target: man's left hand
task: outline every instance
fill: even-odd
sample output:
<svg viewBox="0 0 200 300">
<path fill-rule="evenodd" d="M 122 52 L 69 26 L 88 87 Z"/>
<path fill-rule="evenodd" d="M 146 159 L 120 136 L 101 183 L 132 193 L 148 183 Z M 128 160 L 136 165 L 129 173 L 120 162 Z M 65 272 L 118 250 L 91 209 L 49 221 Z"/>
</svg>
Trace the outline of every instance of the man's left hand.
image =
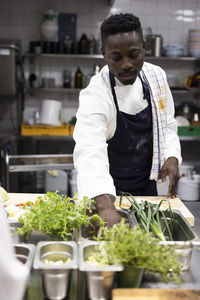
<svg viewBox="0 0 200 300">
<path fill-rule="evenodd" d="M 169 175 L 169 181 L 168 196 L 170 196 L 172 198 L 176 198 L 177 196 L 175 189 L 176 189 L 176 185 L 180 177 L 179 172 L 178 159 L 174 157 L 169 157 L 165 162 L 161 170 L 159 178 L 158 183 L 165 181 L 167 175 L 168 177 Z"/>
</svg>

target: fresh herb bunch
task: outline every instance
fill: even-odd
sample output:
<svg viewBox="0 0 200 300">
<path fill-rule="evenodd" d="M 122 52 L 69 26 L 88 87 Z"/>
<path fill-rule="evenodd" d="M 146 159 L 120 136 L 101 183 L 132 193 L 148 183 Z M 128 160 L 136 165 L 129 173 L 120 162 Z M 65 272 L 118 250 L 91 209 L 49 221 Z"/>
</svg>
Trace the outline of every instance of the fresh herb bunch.
<svg viewBox="0 0 200 300">
<path fill-rule="evenodd" d="M 121 222 L 115 225 L 111 228 L 107 228 L 106 226 L 102 226 L 99 231 L 97 238 L 97 241 L 103 241 L 107 242 L 99 248 L 97 246 L 97 252 L 92 255 L 89 259 L 91 261 L 96 261 L 100 264 L 114 264 L 123 263 L 123 264 L 140 268 L 144 268 L 148 272 L 158 275 L 164 282 L 174 282 L 178 284 L 182 283 L 180 277 L 182 273 L 180 263 L 178 262 L 177 255 L 173 248 L 167 245 L 160 245 L 157 239 L 150 233 L 144 232 L 139 225 L 130 228 L 129 223 L 128 225 L 123 218 Z"/>
<path fill-rule="evenodd" d="M 27 239 L 32 231 L 36 230 L 49 236 L 53 240 L 67 240 L 72 237 L 73 231 L 74 228 L 80 229 L 82 225 L 87 226 L 91 225 L 92 227 L 91 221 L 98 221 L 100 225 L 104 223 L 102 219 L 96 213 L 90 216 L 87 214 L 92 212 L 91 206 L 93 202 L 86 197 L 82 200 L 78 202 L 76 198 L 72 198 L 59 194 L 57 190 L 56 192 L 48 192 L 43 196 L 39 196 L 34 204 L 29 211 L 19 218 L 19 222 L 23 224 L 22 228 L 17 229 L 17 232 L 21 235 L 25 235 Z"/>
<path fill-rule="evenodd" d="M 151 232 L 153 233 L 155 237 L 162 241 L 166 241 L 165 235 L 166 236 L 167 236 L 169 240 L 173 240 L 173 233 L 175 221 L 173 212 L 171 209 L 170 202 L 169 205 L 169 218 L 166 217 L 164 212 L 160 208 L 163 201 L 167 200 L 163 199 L 157 204 L 150 203 L 149 201 L 141 201 L 140 203 L 135 200 L 134 197 L 129 194 L 125 193 L 124 192 L 120 198 L 120 205 L 121 207 L 122 200 L 122 196 L 125 196 L 130 203 L 131 206 L 130 209 L 133 209 L 135 212 L 137 220 L 140 224 L 141 228 L 147 232 Z"/>
</svg>

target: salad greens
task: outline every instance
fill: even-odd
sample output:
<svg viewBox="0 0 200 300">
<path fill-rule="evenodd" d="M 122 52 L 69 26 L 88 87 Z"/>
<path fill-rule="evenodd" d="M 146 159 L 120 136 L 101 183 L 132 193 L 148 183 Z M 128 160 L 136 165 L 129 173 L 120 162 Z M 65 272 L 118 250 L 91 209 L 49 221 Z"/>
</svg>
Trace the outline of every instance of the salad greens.
<svg viewBox="0 0 200 300">
<path fill-rule="evenodd" d="M 180 277 L 182 273 L 181 266 L 178 260 L 178 256 L 174 249 L 168 245 L 162 245 L 158 243 L 158 239 L 154 237 L 152 233 L 144 232 L 139 225 L 130 228 L 129 224 L 125 223 L 124 218 L 119 223 L 110 228 L 103 226 L 100 229 L 97 237 L 97 241 L 103 241 L 107 242 L 97 249 L 97 251 L 87 260 L 92 262 L 96 261 L 101 264 L 115 264 L 122 263 L 125 265 L 131 265 L 138 268 L 143 268 L 150 273 L 153 273 L 157 275 L 165 282 L 173 281 L 177 284 L 181 283 Z"/>
<path fill-rule="evenodd" d="M 39 196 L 33 206 L 19 218 L 19 222 L 24 225 L 20 228 L 16 229 L 19 235 L 25 235 L 27 239 L 32 231 L 36 230 L 49 236 L 53 240 L 67 240 L 71 238 L 73 233 L 73 229 L 80 229 L 83 225 L 87 227 L 90 225 L 93 226 L 91 222 L 99 222 L 99 226 L 104 223 L 102 219 L 96 214 L 90 214 L 92 211 L 91 207 L 94 202 L 85 197 L 80 201 L 76 198 L 72 198 L 59 194 L 57 190 L 56 192 L 48 192 L 43 196 Z"/>
<path fill-rule="evenodd" d="M 157 204 L 150 203 L 149 201 L 141 201 L 140 203 L 135 200 L 134 197 L 129 194 L 124 193 L 120 198 L 120 205 L 121 207 L 122 200 L 122 196 L 125 196 L 130 203 L 131 205 L 130 209 L 133 209 L 135 212 L 137 220 L 139 223 L 142 229 L 143 229 L 147 232 L 151 232 L 153 233 L 155 237 L 162 241 L 166 241 L 165 235 L 166 236 L 170 239 L 168 240 L 173 240 L 173 235 L 174 225 L 175 221 L 173 212 L 171 209 L 170 202 L 169 204 L 169 208 L 170 218 L 166 217 L 164 212 L 160 208 L 163 201 L 167 201 L 164 199 L 162 200 Z"/>
</svg>

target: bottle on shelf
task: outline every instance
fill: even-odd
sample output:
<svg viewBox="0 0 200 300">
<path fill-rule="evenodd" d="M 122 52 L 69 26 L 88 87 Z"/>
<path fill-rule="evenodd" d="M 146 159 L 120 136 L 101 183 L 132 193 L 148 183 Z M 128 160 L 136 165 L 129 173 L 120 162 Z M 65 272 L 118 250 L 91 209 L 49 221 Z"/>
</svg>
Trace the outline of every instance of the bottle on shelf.
<svg viewBox="0 0 200 300">
<path fill-rule="evenodd" d="M 35 70 L 35 66 L 33 62 L 30 62 L 30 68 L 29 83 L 29 87 L 32 88 L 36 88 L 38 87 L 38 83 L 37 76 Z"/>
<path fill-rule="evenodd" d="M 63 73 L 63 88 L 71 88 L 71 75 L 69 70 L 64 70 Z"/>
<path fill-rule="evenodd" d="M 83 33 L 78 42 L 78 53 L 81 54 L 89 54 L 89 41 L 87 35 L 84 33 Z"/>
<path fill-rule="evenodd" d="M 75 73 L 75 78 L 74 87 L 78 89 L 82 88 L 83 86 L 83 74 L 80 68 L 81 67 L 78 67 Z"/>
<path fill-rule="evenodd" d="M 84 85 L 85 88 L 89 83 L 91 79 L 91 77 L 99 73 L 100 69 L 99 65 L 98 64 L 94 64 L 93 71 L 85 76 Z"/>
<path fill-rule="evenodd" d="M 197 112 L 195 113 L 194 114 L 191 122 L 191 126 L 200 126 L 200 122 L 199 113 Z"/>
</svg>

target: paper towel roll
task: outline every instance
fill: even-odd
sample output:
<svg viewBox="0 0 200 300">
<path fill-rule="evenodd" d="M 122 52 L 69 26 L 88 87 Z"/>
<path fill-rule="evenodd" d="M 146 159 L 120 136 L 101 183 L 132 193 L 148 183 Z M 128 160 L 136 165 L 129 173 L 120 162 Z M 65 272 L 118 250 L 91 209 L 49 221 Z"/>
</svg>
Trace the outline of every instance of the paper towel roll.
<svg viewBox="0 0 200 300">
<path fill-rule="evenodd" d="M 60 101 L 54 100 L 45 99 L 42 103 L 40 117 L 40 123 L 43 124 L 58 126 L 60 126 L 62 122 L 61 119 L 61 114 L 62 104 Z"/>
</svg>

